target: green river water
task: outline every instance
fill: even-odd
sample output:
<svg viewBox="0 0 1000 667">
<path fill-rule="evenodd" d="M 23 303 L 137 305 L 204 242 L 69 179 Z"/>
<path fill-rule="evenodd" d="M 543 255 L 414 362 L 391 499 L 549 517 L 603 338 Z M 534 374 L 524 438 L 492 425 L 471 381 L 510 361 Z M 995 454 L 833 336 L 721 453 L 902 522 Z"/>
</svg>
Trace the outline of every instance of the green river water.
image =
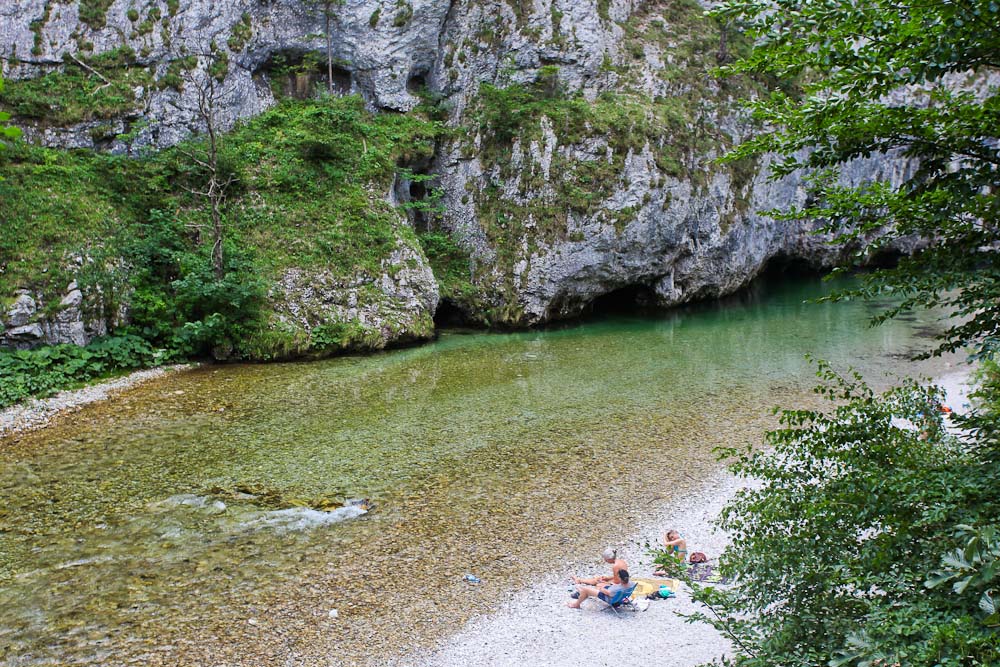
<svg viewBox="0 0 1000 667">
<path fill-rule="evenodd" d="M 760 441 L 760 430 L 773 423 L 769 408 L 808 404 L 815 378 L 805 352 L 861 370 L 877 385 L 896 372 L 936 373 L 943 361 L 917 366 L 902 359 L 928 346 L 934 323 L 911 318 L 868 329 L 874 306 L 859 303 L 803 304 L 826 289 L 818 281 L 798 280 L 784 286 L 758 284 L 736 299 L 655 316 L 609 315 L 558 329 L 505 334 L 445 332 L 432 344 L 376 355 L 307 363 L 203 367 L 152 381 L 121 396 L 64 417 L 48 428 L 0 442 L 0 665 L 97 664 L 259 665 L 380 663 L 429 645 L 474 614 L 491 608 L 505 588 L 567 560 L 586 557 L 608 540 L 630 536 L 652 507 L 668 506 L 719 469 L 710 449 L 716 445 Z M 375 510 L 355 519 L 353 510 L 324 511 L 361 496 L 374 500 Z M 472 592 L 460 579 L 473 571 L 485 581 Z"/>
</svg>

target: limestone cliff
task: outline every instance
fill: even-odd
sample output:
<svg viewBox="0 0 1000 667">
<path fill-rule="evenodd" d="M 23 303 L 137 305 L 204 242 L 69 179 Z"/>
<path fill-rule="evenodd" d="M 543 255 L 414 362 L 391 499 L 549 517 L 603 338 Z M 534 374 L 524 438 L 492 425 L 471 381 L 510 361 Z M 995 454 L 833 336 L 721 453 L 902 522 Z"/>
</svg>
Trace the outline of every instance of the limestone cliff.
<svg viewBox="0 0 1000 667">
<path fill-rule="evenodd" d="M 166 147 L 203 128 L 193 83 L 213 77 L 219 83 L 219 122 L 226 128 L 275 104 L 276 96 L 306 97 L 327 86 L 337 94 L 360 93 L 370 111 L 407 114 L 422 102 L 447 121 L 432 157 L 408 165 L 432 178 L 430 182 L 402 174 L 383 194 L 393 205 L 440 195 L 440 204 L 408 216 L 417 231 L 445 231 L 462 250 L 461 291 L 446 283 L 457 276 L 425 276 L 427 258 L 418 251 L 407 258 L 418 279 L 373 276 L 363 281 L 288 268 L 272 290 L 281 303 L 276 322 L 309 328 L 357 309 L 356 286 L 362 282 L 382 293 L 363 318 L 373 326 L 404 311 L 424 329 L 438 302 L 438 281 L 448 304 L 475 321 L 523 326 L 577 315 L 597 297 L 624 287 L 639 287 L 649 302 L 664 306 L 730 293 L 752 280 L 773 257 L 797 258 L 819 267 L 831 264 L 839 253 L 805 229 L 775 221 L 757 212 L 804 202 L 807 193 L 798 177 L 769 182 L 766 162 L 718 164 L 715 159 L 754 129 L 741 119 L 737 99 L 761 91 L 754 81 L 716 81 L 710 71 L 740 46 L 740 37 L 705 16 L 694 0 L 349 0 L 332 7 L 333 78 L 329 81 L 323 4 L 298 0 L 20 0 L 0 8 L 0 50 L 6 78 L 15 81 L 3 99 L 32 139 L 51 145 L 130 152 L 144 145 Z M 90 81 L 97 106 L 40 107 L 16 85 L 71 72 Z M 906 163 L 872 159 L 844 176 L 852 180 L 894 174 Z M 415 335 L 408 326 L 383 328 L 386 342 Z M 7 316 L 6 326 L 31 326 L 20 305 Z"/>
</svg>

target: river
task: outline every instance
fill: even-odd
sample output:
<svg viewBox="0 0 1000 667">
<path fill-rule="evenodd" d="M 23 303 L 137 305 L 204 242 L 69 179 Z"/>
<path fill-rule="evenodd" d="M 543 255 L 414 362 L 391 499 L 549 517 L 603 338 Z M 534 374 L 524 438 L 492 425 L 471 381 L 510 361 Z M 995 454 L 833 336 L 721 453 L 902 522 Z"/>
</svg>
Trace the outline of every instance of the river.
<svg viewBox="0 0 1000 667">
<path fill-rule="evenodd" d="M 782 285 L 761 282 L 733 299 L 652 316 L 609 314 L 569 326 L 517 334 L 445 332 L 432 344 L 370 356 L 288 364 L 209 366 L 152 381 L 118 397 L 62 418 L 46 429 L 0 440 L 0 664 L 375 664 L 430 644 L 496 603 L 502 591 L 553 565 L 590 554 L 606 541 L 628 535 L 652 506 L 670 505 L 718 467 L 712 447 L 756 442 L 773 419 L 770 408 L 813 403 L 814 366 L 803 357 L 807 351 L 843 369 L 853 365 L 878 385 L 898 372 L 936 374 L 944 360 L 913 364 L 904 358 L 929 346 L 935 322 L 911 316 L 872 329 L 866 325 L 876 306 L 862 303 L 804 304 L 828 287 L 805 278 Z M 375 507 L 361 517 L 357 508 L 337 509 L 347 498 L 369 498 Z M 484 579 L 473 591 L 461 578 L 468 571 Z"/>
</svg>

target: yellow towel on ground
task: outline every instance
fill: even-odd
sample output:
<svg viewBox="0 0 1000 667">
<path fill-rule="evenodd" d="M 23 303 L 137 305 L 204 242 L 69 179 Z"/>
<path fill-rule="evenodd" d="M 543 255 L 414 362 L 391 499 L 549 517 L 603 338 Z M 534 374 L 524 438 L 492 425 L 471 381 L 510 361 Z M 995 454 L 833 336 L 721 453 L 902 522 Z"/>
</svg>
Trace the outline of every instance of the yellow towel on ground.
<svg viewBox="0 0 1000 667">
<path fill-rule="evenodd" d="M 667 578 L 637 578 L 630 580 L 637 584 L 632 595 L 642 597 L 660 589 L 661 586 L 666 586 L 675 593 L 679 590 L 680 584 L 679 580 Z"/>
</svg>

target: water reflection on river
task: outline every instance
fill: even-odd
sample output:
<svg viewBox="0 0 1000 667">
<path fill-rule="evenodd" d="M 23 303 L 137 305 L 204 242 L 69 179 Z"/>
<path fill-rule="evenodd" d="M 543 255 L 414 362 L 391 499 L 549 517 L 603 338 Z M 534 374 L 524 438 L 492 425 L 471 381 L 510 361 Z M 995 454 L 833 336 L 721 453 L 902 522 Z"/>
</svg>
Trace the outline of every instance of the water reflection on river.
<svg viewBox="0 0 1000 667">
<path fill-rule="evenodd" d="M 860 304 L 804 305 L 824 287 L 802 281 L 782 288 L 760 286 L 736 300 L 652 317 L 610 316 L 569 327 L 515 334 L 445 334 L 434 344 L 372 356 L 312 363 L 204 368 L 149 383 L 124 397 L 82 410 L 51 428 L 0 443 L 0 664 L 257 664 L 373 662 L 423 644 L 493 603 L 502 588 L 554 563 L 588 552 L 610 536 L 627 534 L 657 498 L 667 503 L 715 467 L 711 447 L 758 439 L 772 406 L 807 401 L 814 377 L 804 352 L 861 369 L 875 382 L 903 366 L 898 358 L 926 346 L 927 321 L 918 320 L 866 328 L 871 309 Z M 372 497 L 374 512 L 325 513 L 348 497 Z M 486 582 L 471 595 L 459 580 L 471 570 Z M 427 582 L 434 582 L 435 596 L 418 593 Z"/>
</svg>

